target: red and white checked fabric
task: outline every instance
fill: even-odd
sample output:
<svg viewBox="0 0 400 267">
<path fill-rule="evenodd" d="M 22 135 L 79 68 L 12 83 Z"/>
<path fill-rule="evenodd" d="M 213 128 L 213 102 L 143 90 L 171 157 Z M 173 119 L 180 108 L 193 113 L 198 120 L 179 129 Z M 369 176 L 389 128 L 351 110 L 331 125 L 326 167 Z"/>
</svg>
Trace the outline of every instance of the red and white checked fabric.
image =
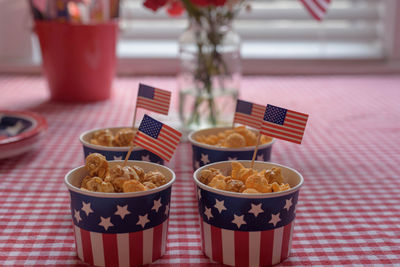
<svg viewBox="0 0 400 267">
<path fill-rule="evenodd" d="M 303 266 L 310 265 L 373 265 L 400 266 L 400 194 L 400 144 L 399 75 L 370 76 L 244 77 L 242 83 L 247 101 L 269 103 L 259 96 L 274 95 L 274 104 L 311 114 L 306 134 L 301 145 L 277 140 L 272 151 L 272 161 L 294 168 L 303 174 L 305 181 L 300 193 L 290 255 L 281 265 Z M 175 88 L 176 78 L 137 77 L 133 78 L 117 78 L 114 84 L 113 97 L 109 101 L 87 104 L 64 104 L 48 102 L 48 94 L 44 78 L 31 76 L 0 76 L 0 109 L 25 109 L 36 112 L 46 117 L 49 125 L 47 135 L 38 144 L 40 148 L 16 158 L 0 160 L 0 266 L 13 265 L 42 265 L 61 266 L 82 264 L 77 255 L 71 218 L 68 192 L 63 183 L 63 178 L 68 171 L 83 164 L 83 153 L 78 138 L 82 132 L 90 129 L 112 126 L 130 125 L 133 112 L 132 101 L 138 94 L 131 86 L 140 82 L 159 85 L 163 88 Z M 173 184 L 166 254 L 154 264 L 167 266 L 184 265 L 198 266 L 212 263 L 202 252 L 198 209 L 192 180 L 191 147 L 185 143 L 178 146 L 177 150 L 168 166 L 175 171 L 178 180 Z M 171 107 L 176 108 L 178 97 L 173 97 Z M 138 118 L 144 113 L 138 113 Z"/>
</svg>

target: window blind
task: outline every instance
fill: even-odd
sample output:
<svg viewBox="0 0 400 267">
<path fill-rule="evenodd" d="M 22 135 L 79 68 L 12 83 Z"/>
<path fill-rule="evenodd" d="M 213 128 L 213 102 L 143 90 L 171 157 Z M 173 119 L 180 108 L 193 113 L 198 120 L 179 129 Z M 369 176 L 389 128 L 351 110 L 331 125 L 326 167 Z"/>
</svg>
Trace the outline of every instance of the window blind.
<svg viewBox="0 0 400 267">
<path fill-rule="evenodd" d="M 243 43 L 242 54 L 244 58 L 301 58 L 305 59 L 346 58 L 383 58 L 383 21 L 385 4 L 383 0 L 333 0 L 323 22 L 314 21 L 304 8 L 299 0 L 251 0 L 251 12 L 242 11 L 234 22 L 233 27 L 240 35 Z M 187 26 L 186 16 L 175 18 L 169 17 L 165 10 L 160 10 L 155 13 L 142 6 L 142 0 L 121 0 L 121 18 L 120 22 L 121 32 L 120 39 L 122 45 L 119 50 L 122 54 L 142 56 L 147 55 L 154 56 L 177 57 L 177 39 Z"/>
</svg>

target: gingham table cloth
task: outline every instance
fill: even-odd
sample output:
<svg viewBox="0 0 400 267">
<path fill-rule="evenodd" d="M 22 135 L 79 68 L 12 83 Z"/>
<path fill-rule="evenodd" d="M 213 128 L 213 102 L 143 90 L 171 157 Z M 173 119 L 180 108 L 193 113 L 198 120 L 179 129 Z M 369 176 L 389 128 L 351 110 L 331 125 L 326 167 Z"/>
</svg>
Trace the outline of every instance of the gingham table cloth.
<svg viewBox="0 0 400 267">
<path fill-rule="evenodd" d="M 274 144 L 271 161 L 292 167 L 303 174 L 305 181 L 300 193 L 290 257 L 280 265 L 400 265 L 400 75 L 381 76 L 256 77 L 245 77 L 242 81 L 241 99 L 262 104 L 272 104 L 310 114 L 302 146 L 279 140 Z M 33 76 L 0 76 L 0 109 L 34 111 L 46 117 L 49 125 L 46 137 L 40 141 L 39 148 L 20 156 L 0 161 L 0 266 L 11 265 L 73 265 L 82 264 L 76 255 L 69 203 L 69 194 L 63 183 L 64 174 L 83 163 L 83 151 L 77 137 L 84 131 L 99 127 L 130 125 L 139 82 L 173 90 L 173 109 L 177 110 L 176 78 L 137 77 L 133 78 L 117 78 L 114 83 L 112 100 L 89 104 L 63 104 L 49 102 L 45 78 Z M 169 229 L 166 255 L 154 263 L 162 265 L 199 265 L 210 264 L 209 260 L 202 254 L 197 206 L 192 178 L 191 151 L 189 144 L 185 143 L 179 145 L 175 155 L 168 165 L 176 172 L 177 180 L 173 187 Z"/>
</svg>

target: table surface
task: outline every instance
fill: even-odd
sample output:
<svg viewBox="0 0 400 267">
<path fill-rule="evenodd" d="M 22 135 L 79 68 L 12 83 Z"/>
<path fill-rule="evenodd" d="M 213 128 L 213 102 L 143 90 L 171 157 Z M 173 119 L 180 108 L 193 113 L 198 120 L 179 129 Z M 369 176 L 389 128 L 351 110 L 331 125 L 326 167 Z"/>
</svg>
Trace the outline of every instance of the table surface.
<svg viewBox="0 0 400 267">
<path fill-rule="evenodd" d="M 243 77 L 241 98 L 250 101 L 269 103 L 310 114 L 302 146 L 279 140 L 274 144 L 271 161 L 289 166 L 301 172 L 305 179 L 300 195 L 290 257 L 280 265 L 326 265 L 367 264 L 400 265 L 400 76 L 385 76 L 252 77 Z M 99 127 L 130 125 L 139 81 L 163 88 L 174 90 L 177 81 L 172 77 L 149 77 L 119 78 L 114 81 L 112 100 L 90 104 L 63 104 L 49 102 L 45 79 L 35 76 L 0 76 L 0 109 L 34 111 L 46 117 L 49 125 L 46 137 L 38 144 L 39 148 L 24 155 L 0 161 L 0 265 L 69 265 L 82 264 L 76 256 L 69 203 L 69 195 L 63 183 L 64 174 L 83 163 L 83 153 L 78 138 L 83 131 Z M 197 213 L 197 205 L 192 181 L 191 150 L 187 143 L 183 143 L 178 148 L 174 157 L 168 165 L 176 172 L 177 180 L 173 187 L 167 248 L 166 255 L 155 263 L 162 264 L 202 265 L 211 263 L 202 253 Z M 177 105 L 177 96 L 174 92 L 173 107 Z"/>
</svg>

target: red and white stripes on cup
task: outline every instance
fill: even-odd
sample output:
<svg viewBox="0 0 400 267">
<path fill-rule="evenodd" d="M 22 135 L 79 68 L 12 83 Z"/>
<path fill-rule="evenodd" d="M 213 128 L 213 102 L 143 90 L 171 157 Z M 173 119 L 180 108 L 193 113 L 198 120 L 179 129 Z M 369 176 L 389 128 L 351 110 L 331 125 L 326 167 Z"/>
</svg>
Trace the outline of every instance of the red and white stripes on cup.
<svg viewBox="0 0 400 267">
<path fill-rule="evenodd" d="M 146 264 L 150 264 L 165 254 L 167 237 L 168 219 L 156 227 L 137 232 L 114 234 L 92 232 L 85 230 L 74 225 L 76 248 L 78 256 L 81 260 L 87 263 L 98 266 L 141 266 Z"/>
<path fill-rule="evenodd" d="M 202 245 L 202 249 L 206 256 L 217 262 L 232 266 L 267 266 L 276 264 L 286 259 L 290 252 L 293 231 L 294 225 L 294 221 L 285 226 L 271 230 L 261 231 L 254 231 L 250 232 L 229 230 L 216 227 L 205 222 L 200 218 Z"/>
</svg>

